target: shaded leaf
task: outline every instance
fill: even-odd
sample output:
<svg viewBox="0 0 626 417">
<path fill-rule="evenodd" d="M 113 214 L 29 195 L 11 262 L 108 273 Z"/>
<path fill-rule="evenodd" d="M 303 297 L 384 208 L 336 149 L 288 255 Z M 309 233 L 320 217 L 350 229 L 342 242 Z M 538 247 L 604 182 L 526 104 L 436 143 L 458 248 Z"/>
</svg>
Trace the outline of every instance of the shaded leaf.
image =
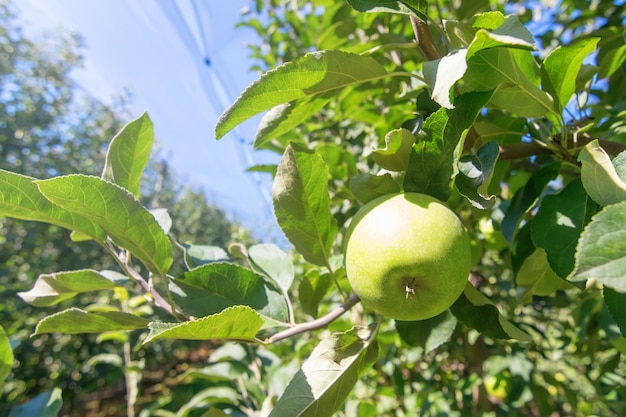
<svg viewBox="0 0 626 417">
<path fill-rule="evenodd" d="M 612 317 L 619 328 L 622 335 L 626 337 L 626 293 L 616 291 L 608 287 L 603 287 L 603 295 L 604 301 Z"/>
<path fill-rule="evenodd" d="M 377 324 L 369 327 L 356 327 L 349 331 L 342 333 L 336 333 L 322 340 L 291 381 L 271 412 L 269 417 L 331 417 L 343 403 L 362 374 L 369 369 L 376 359 L 378 349 L 375 340 Z"/>
<path fill-rule="evenodd" d="M 289 144 L 279 164 L 272 191 L 275 215 L 281 228 L 289 240 L 308 262 L 318 265 L 326 265 L 330 256 L 331 247 L 337 234 L 337 224 L 330 211 L 330 199 L 328 191 L 328 169 L 323 160 L 318 154 L 307 151 L 299 151 Z"/>
<path fill-rule="evenodd" d="M 492 208 L 495 203 L 495 196 L 490 194 L 488 190 L 499 153 L 499 147 L 497 142 L 491 141 L 482 146 L 475 154 L 461 156 L 459 163 L 459 172 L 455 179 L 455 184 L 460 193 L 467 197 L 471 204 L 476 207 L 482 209 Z"/>
<path fill-rule="evenodd" d="M 428 4 L 426 0 L 347 0 L 348 4 L 358 11 L 363 12 L 388 12 L 406 14 L 412 14 L 421 18 L 422 20 L 427 21 Z"/>
<path fill-rule="evenodd" d="M 566 278 L 573 269 L 577 242 L 583 229 L 597 209 L 596 203 L 589 198 L 582 185 L 581 181 L 577 179 L 568 184 L 563 190 L 556 195 L 550 195 L 543 198 L 538 212 L 534 217 L 531 224 L 531 233 L 533 242 L 536 247 L 545 249 L 548 259 L 553 270 L 562 278 Z"/>
<path fill-rule="evenodd" d="M 125 189 L 96 177 L 80 175 L 71 175 L 45 180 L 35 181 L 40 190 L 50 201 L 71 212 L 87 218 L 98 224 L 110 237 L 116 244 L 128 250 L 145 264 L 150 271 L 161 276 L 165 275 L 172 263 L 172 248 L 169 238 L 149 211 Z"/>
<path fill-rule="evenodd" d="M 57 417 L 62 407 L 62 390 L 59 388 L 55 388 L 50 391 L 44 392 L 36 396 L 26 403 L 17 405 L 12 408 L 9 417 Z"/>
<path fill-rule="evenodd" d="M 412 133 L 405 129 L 396 129 L 389 132 L 385 137 L 385 148 L 380 148 L 373 151 L 373 157 L 375 162 L 382 168 L 391 171 L 407 171 L 409 157 L 416 139 Z"/>
<path fill-rule="evenodd" d="M 202 317 L 217 313 L 229 307 L 240 305 L 247 305 L 265 317 L 283 322 L 288 320 L 286 302 L 281 292 L 271 284 L 252 271 L 232 263 L 216 262 L 200 266 L 187 272 L 177 279 L 170 281 L 170 289 L 174 300 L 185 314 L 197 317 Z"/>
<path fill-rule="evenodd" d="M 621 292 L 626 292 L 626 227 L 626 201 L 615 204 L 609 205 L 593 217 L 591 221 L 584 230 L 578 242 L 576 256 L 575 267 L 569 278 L 572 281 L 582 281 L 590 279 L 595 279 L 600 283 Z"/>
<path fill-rule="evenodd" d="M 600 146 L 598 141 L 594 140 L 586 145 L 580 152 L 578 158 L 582 165 L 581 170 L 581 176 L 584 187 L 588 194 L 594 201 L 603 206 L 626 200 L 626 183 L 619 176 L 613 165 L 609 156 Z"/>
<path fill-rule="evenodd" d="M 0 324 L 0 386 L 4 385 L 4 381 L 11 371 L 14 361 L 14 357 L 11 345 L 9 338 L 4 329 Z"/>
<path fill-rule="evenodd" d="M 453 92 L 453 88 L 456 82 L 463 77 L 467 68 L 466 57 L 467 49 L 460 49 L 452 51 L 442 58 L 435 60 L 426 61 L 423 66 L 424 76 L 426 83 L 431 87 L 432 95 L 432 99 L 444 108 L 451 109 L 455 107 L 452 102 Z"/>
<path fill-rule="evenodd" d="M 569 283 L 562 279 L 551 269 L 546 253 L 543 249 L 536 249 L 532 254 L 525 259 L 516 275 L 516 284 L 523 289 L 523 293 L 519 295 L 519 302 L 523 304 L 530 302 L 533 296 L 547 296 L 551 295 L 558 290 L 564 290 L 574 287 Z"/>
<path fill-rule="evenodd" d="M 449 310 L 446 311 L 436 316 L 429 319 L 418 321 L 395 321 L 395 326 L 401 339 L 411 346 L 424 348 L 424 353 L 430 352 L 449 340 L 457 325 L 457 320 Z"/>
<path fill-rule="evenodd" d="M 151 150 L 154 140 L 154 134 L 153 123 L 145 112 L 143 115 L 125 125 L 119 133 L 114 137 L 109 145 L 106 157 L 102 178 L 106 180 L 114 183 L 130 191 L 135 197 L 139 198 L 140 194 L 140 183 L 143 172 L 149 160 Z"/>
<path fill-rule="evenodd" d="M 584 60 L 590 53 L 594 51 L 600 38 L 586 38 L 566 46 L 560 46 L 553 50 L 543 61 L 543 66 L 547 79 L 544 79 L 544 89 L 548 89 L 556 100 L 559 105 L 560 110 L 564 109 L 575 92 L 576 80 L 582 66 Z"/>
<path fill-rule="evenodd" d="M 474 329 L 487 336 L 500 339 L 516 339 L 522 341 L 532 341 L 531 336 L 514 325 L 501 315 L 496 306 L 468 282 L 463 292 L 457 301 L 450 308 L 452 312 L 460 322 L 466 326 Z"/>
<path fill-rule="evenodd" d="M 37 221 L 53 224 L 79 232 L 83 235 L 101 241 L 105 241 L 105 232 L 92 220 L 64 209 L 54 204 L 43 195 L 35 183 L 36 179 L 6 171 L 0 169 L 0 215 L 24 220 Z"/>
<path fill-rule="evenodd" d="M 521 219 L 528 210 L 534 205 L 549 182 L 554 179 L 558 175 L 560 168 L 560 163 L 556 162 L 543 166 L 540 170 L 533 174 L 526 184 L 515 193 L 508 208 L 507 209 L 502 221 L 501 229 L 506 239 L 511 242 Z"/>
<path fill-rule="evenodd" d="M 71 308 L 46 317 L 39 322 L 34 332 L 33 336 L 47 333 L 61 333 L 68 334 L 91 333 L 101 333 L 107 331 L 119 331 L 128 330 L 145 329 L 150 321 L 132 314 L 117 311 L 99 312 L 88 312 L 75 308 Z"/>
<path fill-rule="evenodd" d="M 78 270 L 76 271 L 71 271 L 40 275 L 33 286 L 29 291 L 17 293 L 24 301 L 37 307 L 42 307 L 51 306 L 65 300 L 73 297 L 80 293 L 114 288 L 117 284 L 94 270 Z"/>
<path fill-rule="evenodd" d="M 180 245 L 184 248 L 185 254 L 185 261 L 187 268 L 192 269 L 205 264 L 220 261 L 227 261 L 229 258 L 225 250 L 219 247 L 208 245 L 200 245 L 184 244 L 184 243 Z"/>
<path fill-rule="evenodd" d="M 261 272 L 265 274 L 275 282 L 276 282 L 283 292 L 287 292 L 292 285 L 295 275 L 292 257 L 273 244 L 258 244 L 248 248 L 248 256 L 254 268 L 258 268 Z"/>
<path fill-rule="evenodd" d="M 248 342 L 257 342 L 255 336 L 262 326 L 264 321 L 258 313 L 248 306 L 232 306 L 216 314 L 211 315 L 195 320 L 182 323 L 168 323 L 156 321 L 149 324 L 150 332 L 144 342 L 144 344 L 156 339 L 212 340 L 232 340 Z"/>
<path fill-rule="evenodd" d="M 603 57 L 599 67 L 598 78 L 607 78 L 620 69 L 626 60 L 626 44 L 619 47 L 610 51 Z"/>
<path fill-rule="evenodd" d="M 378 197 L 389 194 L 395 194 L 401 192 L 402 190 L 401 186 L 393 178 L 391 174 L 387 173 L 380 175 L 374 175 L 367 173 L 363 173 L 357 175 L 350 180 L 349 186 L 351 191 L 360 203 L 364 204 Z"/>
<path fill-rule="evenodd" d="M 345 87 L 379 79 L 387 75 L 386 69 L 373 58 L 334 50 L 310 52 L 293 61 L 265 73 L 257 80 L 245 89 L 241 95 L 219 118 L 216 128 L 216 136 L 218 140 L 240 123 L 261 112 L 273 108 L 277 105 L 304 98 L 308 98 L 326 93 L 334 90 L 338 92 Z"/>
<path fill-rule="evenodd" d="M 319 305 L 324 298 L 328 291 L 333 285 L 332 277 L 327 273 L 321 273 L 317 270 L 311 270 L 303 278 L 298 288 L 298 294 L 300 306 L 305 313 L 317 318 Z"/>
<path fill-rule="evenodd" d="M 452 182 L 458 171 L 458 163 L 466 134 L 482 108 L 489 100 L 492 92 L 472 92 L 458 96 L 455 103 L 456 108 L 452 110 L 441 108 L 426 119 L 423 129 L 428 134 L 419 136 L 410 156 L 408 169 L 404 181 L 404 191 L 422 193 L 431 195 L 443 201 L 447 201 L 452 192 Z"/>
</svg>

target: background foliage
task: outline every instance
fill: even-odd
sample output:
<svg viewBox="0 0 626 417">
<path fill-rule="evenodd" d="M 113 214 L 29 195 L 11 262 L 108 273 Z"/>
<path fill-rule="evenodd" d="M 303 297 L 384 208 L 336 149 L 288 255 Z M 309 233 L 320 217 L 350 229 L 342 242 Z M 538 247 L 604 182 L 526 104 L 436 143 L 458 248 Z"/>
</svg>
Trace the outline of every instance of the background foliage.
<svg viewBox="0 0 626 417">
<path fill-rule="evenodd" d="M 17 403 L 44 387 L 63 386 L 64 413 L 72 413 L 76 387 L 92 392 L 124 380 L 127 413 L 143 415 L 339 415 L 343 416 L 474 415 L 623 415 L 626 394 L 624 284 L 624 148 L 624 4 L 619 2 L 569 1 L 549 2 L 300 1 L 260 1 L 243 18 L 241 25 L 255 30 L 263 42 L 250 48 L 262 76 L 226 111 L 215 130 L 218 137 L 253 115 L 266 110 L 253 145 L 283 155 L 277 167 L 252 167 L 274 176 L 274 205 L 278 222 L 296 249 L 288 254 L 274 245 L 210 240 L 192 217 L 197 212 L 192 203 L 178 206 L 188 220 L 188 240 L 182 224 L 176 226 L 176 197 L 168 197 L 163 165 L 147 170 L 129 163 L 145 160 L 145 152 L 124 150 L 125 142 L 144 150 L 152 145 L 152 135 L 129 133 L 151 124 L 145 115 L 128 124 L 106 148 L 113 134 L 85 142 L 101 150 L 92 170 L 78 165 L 69 171 L 23 172 L 15 151 L 1 180 L 41 202 L 34 217 L 52 216 L 48 204 L 77 217 L 72 228 L 92 237 L 92 242 L 62 243 L 43 238 L 32 250 L 67 244 L 75 254 L 67 264 L 45 264 L 39 252 L 22 258 L 42 269 L 16 268 L 3 275 L 15 291 L 28 291 L 37 275 L 88 267 L 94 270 L 82 281 L 60 273 L 45 281 L 79 286 L 25 297 L 31 304 L 42 305 L 64 298 L 43 320 L 11 293 L 11 303 L 20 303 L 23 323 L 14 328 L 2 322 L 8 336 L 47 358 L 40 360 L 42 376 L 19 377 L 23 364 L 17 361 L 6 381 L 4 401 Z M 344 230 L 360 205 L 379 195 L 402 190 L 425 192 L 441 199 L 459 215 L 472 238 L 474 263 L 467 290 L 446 313 L 423 322 L 393 322 L 366 311 L 350 293 L 341 255 Z M 95 333 L 98 341 L 115 340 L 108 357 L 91 350 L 70 360 L 84 364 L 73 385 L 57 384 L 49 373 L 69 342 L 80 344 L 92 336 L 69 336 L 77 332 Z M 0 210 L 10 218 L 25 216 L 5 186 Z M 88 308 L 74 309 L 98 284 L 107 289 Z M 139 202 L 133 183 L 143 174 L 148 195 Z M 108 198 L 88 200 L 74 188 L 77 184 Z M 169 207 L 175 225 L 168 227 L 168 216 L 147 208 Z M 120 403 L 112 399 L 99 413 L 115 414 Z M 90 244 L 108 258 L 85 258 Z M 177 360 L 163 353 L 177 343 Z M 60 404 L 60 393 L 47 391 L 54 404 Z M 113 363 L 116 372 L 105 372 L 100 363 Z M 26 173 L 37 178 L 56 177 L 42 182 L 19 176 Z M 185 240 L 212 246 L 178 245 Z M 202 359 L 192 366 L 178 359 Z M 152 378 L 158 383 L 146 386 L 139 381 Z M 141 230 L 116 226 L 143 224 Z M 59 226 L 44 226 L 66 236 Z M 35 337 L 25 339 L 36 323 Z M 21 248 L 8 246 L 12 257 Z M 94 176 L 62 176 L 77 172 Z M 62 373 L 72 368 L 55 364 Z M 113 298 L 116 307 L 103 309 Z M 123 276 L 102 271 L 113 268 Z M 67 126 L 57 120 L 50 126 Z"/>
</svg>

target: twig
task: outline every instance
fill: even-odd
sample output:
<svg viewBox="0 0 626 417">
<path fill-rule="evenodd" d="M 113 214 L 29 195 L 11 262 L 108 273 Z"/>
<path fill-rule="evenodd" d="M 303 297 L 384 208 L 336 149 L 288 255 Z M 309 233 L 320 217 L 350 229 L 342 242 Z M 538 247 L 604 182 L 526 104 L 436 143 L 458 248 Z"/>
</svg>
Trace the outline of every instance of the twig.
<svg viewBox="0 0 626 417">
<path fill-rule="evenodd" d="M 347 301 L 335 310 L 320 318 L 309 322 L 299 324 L 283 331 L 277 333 L 272 336 L 266 341 L 268 344 L 277 342 L 301 333 L 318 329 L 326 326 L 338 318 L 359 302 L 360 300 L 357 295 L 352 294 Z"/>
<path fill-rule="evenodd" d="M 441 56 L 439 52 L 436 47 L 429 29 L 427 23 L 420 20 L 413 16 L 410 16 L 411 24 L 414 32 L 415 38 L 416 43 L 420 49 L 427 60 L 435 60 L 440 58 Z"/>
<path fill-rule="evenodd" d="M 535 155 L 544 155 L 554 153 L 551 149 L 534 142 L 526 142 L 522 143 L 519 143 L 500 146 L 500 151 L 499 160 L 509 160 L 523 158 Z M 626 145 L 616 142 L 599 139 L 598 143 L 610 156 L 615 156 L 626 150 Z M 585 137 L 578 140 L 575 147 L 570 147 L 564 149 L 567 151 L 580 149 L 593 140 L 591 137 Z"/>
</svg>

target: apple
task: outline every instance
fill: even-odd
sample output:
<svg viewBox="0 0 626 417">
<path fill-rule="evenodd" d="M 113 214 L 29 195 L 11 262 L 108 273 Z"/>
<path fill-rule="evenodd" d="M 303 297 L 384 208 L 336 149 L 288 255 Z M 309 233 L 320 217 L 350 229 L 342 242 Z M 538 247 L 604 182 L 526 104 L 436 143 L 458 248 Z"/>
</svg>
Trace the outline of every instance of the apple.
<svg viewBox="0 0 626 417">
<path fill-rule="evenodd" d="M 346 235 L 345 264 L 348 281 L 365 306 L 386 317 L 406 321 L 424 320 L 442 313 L 456 301 L 465 287 L 471 267 L 471 253 L 470 240 L 459 218 L 448 208 L 434 197 L 419 193 L 403 193 L 381 196 L 365 204 L 357 213 L 350 224 Z"/>
</svg>

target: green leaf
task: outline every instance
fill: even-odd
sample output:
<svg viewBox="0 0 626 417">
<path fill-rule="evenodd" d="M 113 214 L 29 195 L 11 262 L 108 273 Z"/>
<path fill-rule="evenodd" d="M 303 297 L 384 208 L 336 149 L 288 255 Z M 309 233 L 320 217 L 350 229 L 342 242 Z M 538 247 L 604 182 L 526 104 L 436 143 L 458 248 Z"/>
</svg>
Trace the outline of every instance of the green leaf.
<svg viewBox="0 0 626 417">
<path fill-rule="evenodd" d="M 105 232 L 92 220 L 66 210 L 54 204 L 43 195 L 35 183 L 36 179 L 5 171 L 0 169 L 0 215 L 24 220 L 37 221 L 53 224 L 75 231 L 99 241 L 105 241 Z"/>
<path fill-rule="evenodd" d="M 596 203 L 591 200 L 583 188 L 581 180 L 577 179 L 568 184 L 558 195 L 551 195 L 544 197 L 538 211 L 531 223 L 531 233 L 533 242 L 536 247 L 545 249 L 551 268 L 562 278 L 566 278 L 571 272 L 574 266 L 576 244 L 584 227 L 597 209 Z"/>
<path fill-rule="evenodd" d="M 378 197 L 389 194 L 395 194 L 403 191 L 399 183 L 394 180 L 391 174 L 387 173 L 380 175 L 374 175 L 367 173 L 363 173 L 357 175 L 350 180 L 349 186 L 351 191 L 360 203 L 364 204 Z"/>
<path fill-rule="evenodd" d="M 298 289 L 298 295 L 300 303 L 300 306 L 305 313 L 317 318 L 318 316 L 319 305 L 327 294 L 329 289 L 333 286 L 333 280 L 329 273 L 322 273 L 318 270 L 312 270 L 307 272 L 303 279 L 300 282 Z"/>
<path fill-rule="evenodd" d="M 506 48 L 493 48 L 476 52 L 468 61 L 468 68 L 463 78 L 469 88 L 479 91 L 490 91 L 495 90 L 489 104 L 520 116 L 538 118 L 550 113 L 554 114 L 554 107 L 551 96 L 539 88 L 540 78 L 540 70 L 531 52 L 526 50 Z"/>
<path fill-rule="evenodd" d="M 560 112 L 566 106 L 575 92 L 576 80 L 584 60 L 590 53 L 594 51 L 600 38 L 586 38 L 566 46 L 560 46 L 555 49 L 544 59 L 543 66 L 546 77 L 544 80 L 544 88 L 551 92 L 557 103 Z"/>
<path fill-rule="evenodd" d="M 106 180 L 114 183 L 130 191 L 135 197 L 139 198 L 140 194 L 140 183 L 143 172 L 149 160 L 151 150 L 154 140 L 154 133 L 153 124 L 148 115 L 145 113 L 137 119 L 126 124 L 118 134 L 112 139 L 107 152 L 102 178 Z"/>
<path fill-rule="evenodd" d="M 356 10 L 362 12 L 387 12 L 416 15 L 422 19 L 422 20 L 427 21 L 428 3 L 424 0 L 347 0 L 348 4 Z"/>
<path fill-rule="evenodd" d="M 221 261 L 227 261 L 229 258 L 225 250 L 217 246 L 205 245 L 201 245 L 181 244 L 185 252 L 185 262 L 188 269 L 192 269 L 205 264 Z"/>
<path fill-rule="evenodd" d="M 39 322 L 33 335 L 34 336 L 46 333 L 61 333 L 68 334 L 91 333 L 101 333 L 107 331 L 121 331 L 128 330 L 145 329 L 150 321 L 132 314 L 117 311 L 97 312 L 88 312 L 75 308 L 71 308 L 46 317 Z"/>
<path fill-rule="evenodd" d="M 501 315 L 496 306 L 468 282 L 463 293 L 450 309 L 457 319 L 466 326 L 474 329 L 487 336 L 499 339 L 516 339 L 522 341 L 532 341 L 531 336 L 514 325 Z"/>
<path fill-rule="evenodd" d="M 516 282 L 517 286 L 523 288 L 523 293 L 519 295 L 519 302 L 523 304 L 530 302 L 533 296 L 547 296 L 551 295 L 558 290 L 564 290 L 574 287 L 566 281 L 560 278 L 552 269 L 549 264 L 546 252 L 542 249 L 536 249 L 532 254 L 525 259 L 516 275 Z"/>
<path fill-rule="evenodd" d="M 71 271 L 40 275 L 33 286 L 29 291 L 17 293 L 24 301 L 37 307 L 45 307 L 54 305 L 60 302 L 73 297 L 80 293 L 109 289 L 114 288 L 117 284 L 95 270 L 78 270 L 76 271 Z"/>
<path fill-rule="evenodd" d="M 498 23 L 497 28 L 490 30 L 484 30 L 488 28 L 482 28 L 477 31 L 467 51 L 467 59 L 471 58 L 476 52 L 486 49 L 497 47 L 507 47 L 518 48 L 528 50 L 535 50 L 534 39 L 529 30 L 522 24 L 517 16 L 509 16 L 500 24 L 500 16 L 495 19 Z M 486 22 L 485 19 L 479 19 L 475 24 L 484 26 Z M 489 18 L 493 17 L 492 13 Z"/>
<path fill-rule="evenodd" d="M 344 333 L 336 333 L 322 340 L 291 381 L 268 417 L 296 416 L 301 417 L 331 417 L 343 403 L 362 374 L 369 369 L 376 360 L 378 347 L 375 341 L 377 326 L 373 325 L 369 327 L 356 327 Z"/>
<path fill-rule="evenodd" d="M 329 258 L 332 245 L 337 234 L 337 224 L 330 211 L 330 199 L 328 191 L 328 169 L 323 160 L 318 154 L 307 151 L 296 150 L 293 146 L 289 144 L 279 164 L 272 191 L 275 215 L 281 228 L 289 240 L 308 262 L 323 266 L 327 264 Z"/>
<path fill-rule="evenodd" d="M 273 244 L 257 244 L 248 249 L 249 258 L 253 267 L 270 278 L 286 293 L 292 285 L 295 275 L 292 257 Z"/>
<path fill-rule="evenodd" d="M 270 141 L 292 131 L 313 115 L 317 113 L 329 102 L 331 98 L 324 95 L 293 101 L 278 105 L 266 113 L 260 121 L 256 134 L 253 146 L 258 149 Z"/>
<path fill-rule="evenodd" d="M 591 221 L 583 231 L 577 247 L 575 268 L 569 278 L 572 281 L 582 281 L 590 279 L 595 279 L 600 283 L 621 292 L 626 292 L 626 226 L 626 201 L 607 206 L 593 217 Z"/>
<path fill-rule="evenodd" d="M 390 171 L 394 171 L 398 172 L 407 170 L 409 157 L 416 139 L 412 133 L 405 129 L 396 129 L 389 132 L 385 137 L 385 148 L 380 148 L 373 151 L 373 157 L 375 162 L 382 168 Z"/>
<path fill-rule="evenodd" d="M 248 342 L 257 342 L 256 335 L 263 325 L 264 321 L 258 313 L 248 306 L 232 306 L 218 313 L 183 323 L 168 323 L 156 321 L 149 324 L 150 332 L 143 344 L 158 339 L 210 340 L 232 340 Z"/>
<path fill-rule="evenodd" d="M 512 241 L 520 221 L 524 215 L 530 208 L 534 206 L 547 184 L 554 179 L 558 175 L 560 168 L 560 163 L 556 162 L 543 166 L 540 170 L 533 174 L 529 181 L 515 193 L 508 208 L 507 209 L 502 221 L 501 229 L 506 239 L 510 242 Z"/>
<path fill-rule="evenodd" d="M 267 318 L 283 322 L 288 321 L 288 316 L 286 302 L 281 292 L 271 284 L 252 271 L 232 263 L 218 262 L 203 265 L 183 274 L 179 279 L 170 281 L 170 289 L 175 302 L 185 314 L 197 317 L 202 317 L 217 313 L 229 307 L 240 305 L 249 306 Z"/>
<path fill-rule="evenodd" d="M 25 403 L 14 406 L 9 414 L 9 417 L 57 417 L 62 407 L 62 390 L 59 388 L 55 388 L 50 391 L 43 392 Z"/>
<path fill-rule="evenodd" d="M 455 184 L 460 193 L 467 197 L 472 205 L 480 209 L 487 209 L 492 207 L 495 203 L 495 196 L 491 195 L 488 190 L 499 153 L 499 146 L 497 142 L 491 141 L 482 146 L 475 154 L 461 156 L 459 163 L 459 172 L 455 179 Z"/>
<path fill-rule="evenodd" d="M 456 108 L 452 110 L 441 108 L 426 119 L 423 129 L 428 135 L 419 135 L 409 159 L 409 166 L 404 181 L 404 191 L 409 192 L 417 192 L 429 194 L 443 201 L 447 200 L 452 193 L 452 182 L 458 171 L 458 164 L 464 141 L 467 132 L 474 122 L 480 111 L 491 97 L 491 92 L 472 92 L 461 95 L 456 98 Z"/>
<path fill-rule="evenodd" d="M 304 98 L 310 98 L 332 91 L 338 92 L 345 87 L 379 79 L 387 75 L 386 69 L 373 58 L 339 51 L 330 50 L 313 52 L 265 73 L 257 80 L 243 91 L 240 97 L 220 116 L 216 128 L 216 138 L 219 139 L 242 122 L 259 113 L 281 104 Z"/>
<path fill-rule="evenodd" d="M 599 67 L 598 78 L 607 78 L 614 74 L 618 70 L 620 69 L 626 60 L 626 44 L 612 50 L 605 55 L 600 63 Z"/>
<path fill-rule="evenodd" d="M 0 386 L 3 385 L 5 380 L 11 371 L 14 361 L 14 357 L 11 345 L 9 338 L 4 329 L 0 324 Z"/>
<path fill-rule="evenodd" d="M 436 60 L 426 61 L 423 65 L 423 69 L 425 81 L 430 87 L 432 91 L 432 99 L 444 108 L 450 109 L 454 108 L 452 101 L 454 95 L 453 88 L 456 82 L 463 77 L 467 68 L 466 55 L 468 49 L 460 49 L 452 51 L 445 56 Z"/>
<path fill-rule="evenodd" d="M 100 226 L 116 244 L 128 250 L 145 264 L 150 271 L 161 276 L 165 275 L 172 263 L 172 251 L 171 242 L 151 213 L 125 189 L 96 177 L 79 175 L 70 175 L 46 180 L 35 181 L 40 190 L 48 199 L 62 208 L 91 220 Z"/>
<path fill-rule="evenodd" d="M 626 337 L 626 293 L 616 291 L 608 287 L 603 287 L 603 295 L 604 301 L 612 317 L 618 326 L 622 335 Z"/>
<path fill-rule="evenodd" d="M 424 353 L 430 352 L 449 340 L 457 325 L 457 320 L 449 310 L 446 311 L 430 319 L 418 321 L 395 321 L 395 326 L 401 339 L 411 346 L 424 348 Z"/>
<path fill-rule="evenodd" d="M 582 163 L 581 172 L 581 176 L 584 187 L 588 194 L 594 201 L 603 206 L 619 202 L 626 200 L 626 183 L 620 178 L 607 153 L 600 146 L 598 141 L 594 140 L 586 145 L 580 152 L 578 159 Z"/>
</svg>

